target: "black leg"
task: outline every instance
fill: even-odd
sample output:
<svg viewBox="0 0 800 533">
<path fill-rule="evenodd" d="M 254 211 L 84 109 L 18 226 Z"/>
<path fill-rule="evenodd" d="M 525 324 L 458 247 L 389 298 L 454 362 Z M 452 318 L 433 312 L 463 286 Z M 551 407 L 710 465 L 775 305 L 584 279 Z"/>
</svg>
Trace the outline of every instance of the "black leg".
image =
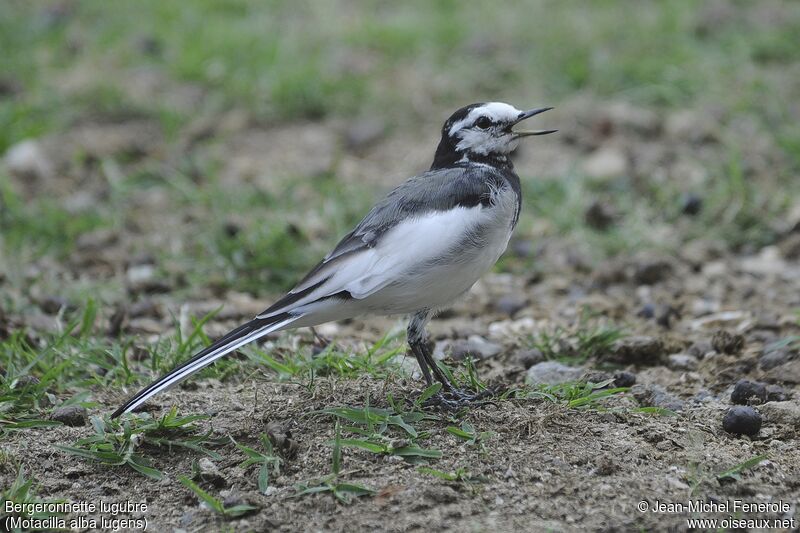
<svg viewBox="0 0 800 533">
<path fill-rule="evenodd" d="M 438 381 L 442 382 L 442 390 L 449 391 L 454 389 L 453 385 L 438 366 L 427 342 L 423 342 L 419 346 L 420 353 L 429 367 L 430 367 Z"/>
<path fill-rule="evenodd" d="M 429 386 L 433 384 L 433 382 L 429 368 L 423 354 L 420 349 L 418 344 L 409 343 L 410 348 L 416 359 L 426 382 L 426 385 Z"/>
<path fill-rule="evenodd" d="M 428 386 L 432 385 L 431 369 L 425 356 L 424 347 L 426 347 L 427 340 L 425 330 L 425 326 L 430 317 L 430 312 L 424 311 L 413 315 L 407 328 L 407 338 L 409 346 L 417 361 L 424 378 Z"/>
<path fill-rule="evenodd" d="M 427 400 L 424 405 L 443 408 L 449 410 L 457 410 L 472 404 L 486 404 L 485 398 L 494 394 L 490 391 L 475 393 L 457 388 L 450 382 L 445 374 L 438 366 L 428 345 L 425 327 L 430 318 L 430 311 L 424 310 L 412 316 L 407 331 L 409 345 L 416 358 L 428 386 L 433 383 L 431 372 L 442 385 L 440 392 Z"/>
</svg>

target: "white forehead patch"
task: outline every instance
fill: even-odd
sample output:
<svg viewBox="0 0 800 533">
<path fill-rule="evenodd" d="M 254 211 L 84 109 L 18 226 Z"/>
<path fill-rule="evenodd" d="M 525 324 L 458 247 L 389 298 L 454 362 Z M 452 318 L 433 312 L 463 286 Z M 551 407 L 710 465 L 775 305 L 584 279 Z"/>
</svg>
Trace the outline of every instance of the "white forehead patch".
<svg viewBox="0 0 800 533">
<path fill-rule="evenodd" d="M 471 110 L 465 118 L 453 124 L 448 133 L 451 136 L 464 127 L 473 123 L 480 116 L 486 116 L 494 122 L 511 121 L 515 120 L 522 111 L 508 104 L 501 102 L 490 102 Z"/>
</svg>

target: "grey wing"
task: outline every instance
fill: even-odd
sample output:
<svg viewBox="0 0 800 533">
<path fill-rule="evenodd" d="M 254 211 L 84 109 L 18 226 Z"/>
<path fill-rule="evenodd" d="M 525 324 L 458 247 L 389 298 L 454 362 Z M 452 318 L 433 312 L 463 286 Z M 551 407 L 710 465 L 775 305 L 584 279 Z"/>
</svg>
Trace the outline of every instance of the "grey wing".
<svg viewBox="0 0 800 533">
<path fill-rule="evenodd" d="M 256 318 L 264 318 L 290 311 L 298 306 L 323 298 L 335 296 L 343 290 L 342 283 L 329 283 L 333 277 L 343 269 L 351 269 L 356 276 L 370 268 L 367 251 L 375 247 L 385 233 L 406 219 L 436 211 L 443 211 L 458 206 L 472 207 L 479 204 L 488 205 L 491 199 L 492 190 L 498 186 L 503 178 L 493 169 L 459 167 L 430 171 L 410 179 L 390 192 L 385 198 L 375 205 L 359 224 L 339 242 L 335 248 L 317 265 L 284 297 L 262 313 Z"/>
</svg>

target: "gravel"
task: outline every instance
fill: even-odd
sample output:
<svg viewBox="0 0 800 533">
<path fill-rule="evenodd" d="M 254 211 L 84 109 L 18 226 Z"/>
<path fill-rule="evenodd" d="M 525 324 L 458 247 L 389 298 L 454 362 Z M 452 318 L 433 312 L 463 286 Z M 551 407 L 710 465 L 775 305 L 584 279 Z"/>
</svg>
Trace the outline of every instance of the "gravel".
<svg viewBox="0 0 800 533">
<path fill-rule="evenodd" d="M 695 370 L 698 365 L 698 361 L 695 356 L 683 353 L 676 353 L 668 356 L 668 366 L 675 370 Z"/>
<path fill-rule="evenodd" d="M 51 419 L 62 423 L 68 426 L 76 427 L 85 426 L 88 419 L 88 413 L 86 408 L 81 406 L 65 406 L 55 409 L 51 415 Z"/>
<path fill-rule="evenodd" d="M 739 354 L 743 350 L 745 343 L 744 337 L 740 334 L 735 334 L 725 330 L 717 330 L 714 334 L 710 343 L 716 352 L 733 355 Z"/>
<path fill-rule="evenodd" d="M 614 374 L 614 385 L 617 387 L 632 387 L 636 382 L 636 376 L 634 373 L 626 371 L 621 371 Z"/>
<path fill-rule="evenodd" d="M 556 361 L 546 361 L 533 365 L 528 369 L 527 380 L 531 385 L 554 385 L 577 380 L 585 373 L 582 368 L 568 366 Z"/>
<path fill-rule="evenodd" d="M 723 419 L 722 423 L 723 429 L 729 433 L 736 434 L 740 434 L 752 436 L 756 435 L 760 431 L 762 423 L 762 417 L 756 410 L 749 406 L 735 406 L 728 410 Z"/>
<path fill-rule="evenodd" d="M 655 365 L 659 363 L 664 353 L 664 346 L 662 341 L 656 338 L 648 336 L 632 336 L 616 341 L 612 347 L 611 353 L 605 357 L 612 362 L 623 364 Z"/>
<path fill-rule="evenodd" d="M 656 407 L 676 411 L 683 410 L 685 406 L 684 402 L 658 385 L 634 385 L 631 390 L 634 397 L 642 406 L 649 407 Z"/>
<path fill-rule="evenodd" d="M 741 380 L 735 385 L 730 398 L 732 403 L 740 405 L 748 405 L 761 404 L 767 402 L 767 391 L 764 384 L 747 380 Z"/>
</svg>

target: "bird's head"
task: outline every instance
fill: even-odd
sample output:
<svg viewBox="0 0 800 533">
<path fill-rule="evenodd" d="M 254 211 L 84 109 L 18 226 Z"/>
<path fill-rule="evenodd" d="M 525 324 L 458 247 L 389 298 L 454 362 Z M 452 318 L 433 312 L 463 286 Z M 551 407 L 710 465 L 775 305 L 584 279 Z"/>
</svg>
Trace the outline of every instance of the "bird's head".
<svg viewBox="0 0 800 533">
<path fill-rule="evenodd" d="M 514 127 L 524 120 L 553 108 L 547 107 L 522 112 L 509 104 L 498 102 L 472 104 L 464 107 L 455 112 L 444 124 L 440 143 L 438 147 L 432 168 L 438 168 L 462 162 L 483 162 L 509 166 L 507 155 L 516 148 L 519 138 L 553 133 L 558 130 L 515 130 Z"/>
</svg>

